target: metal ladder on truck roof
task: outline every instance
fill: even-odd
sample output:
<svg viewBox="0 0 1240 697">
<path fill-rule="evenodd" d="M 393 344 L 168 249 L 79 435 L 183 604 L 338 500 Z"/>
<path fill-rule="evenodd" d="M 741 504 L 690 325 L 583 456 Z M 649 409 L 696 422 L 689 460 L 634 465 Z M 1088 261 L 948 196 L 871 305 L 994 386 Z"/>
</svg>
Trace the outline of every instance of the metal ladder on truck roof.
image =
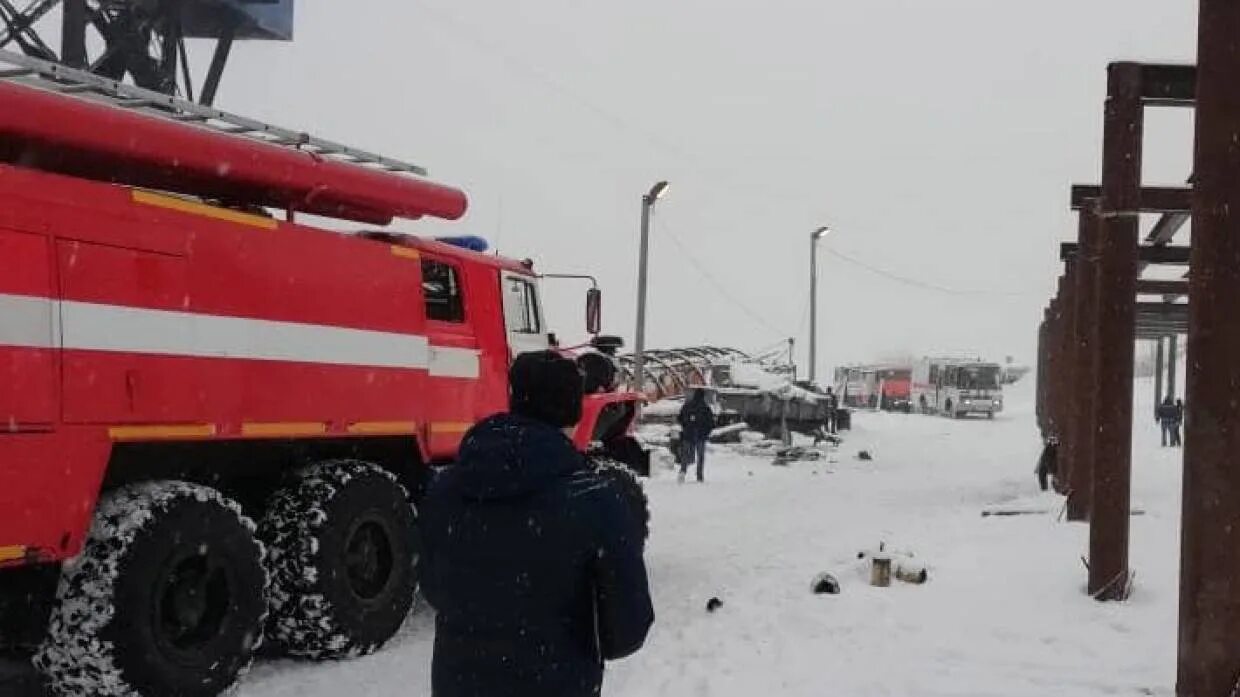
<svg viewBox="0 0 1240 697">
<path fill-rule="evenodd" d="M 196 125 L 218 132 L 250 139 L 258 142 L 295 149 L 333 160 L 380 170 L 424 177 L 428 172 L 422 167 L 295 131 L 201 105 L 176 97 L 126 84 L 81 70 L 7 51 L 0 50 L 0 80 L 66 95 L 76 96 L 178 122 Z"/>
</svg>

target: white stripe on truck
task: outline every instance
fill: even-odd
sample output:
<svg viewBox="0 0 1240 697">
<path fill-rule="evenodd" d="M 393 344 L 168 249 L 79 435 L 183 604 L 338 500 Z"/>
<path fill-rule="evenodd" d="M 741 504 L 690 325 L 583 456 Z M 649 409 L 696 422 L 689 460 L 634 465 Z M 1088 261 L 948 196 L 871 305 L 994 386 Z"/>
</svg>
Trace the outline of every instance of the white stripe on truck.
<svg viewBox="0 0 1240 697">
<path fill-rule="evenodd" d="M 0 294 L 0 345 L 47 349 L 58 344 L 55 333 L 57 325 L 54 321 L 53 302 L 46 298 Z"/>
<path fill-rule="evenodd" d="M 429 345 L 426 336 L 315 324 L 170 311 L 73 301 L 55 301 L 36 297 L 0 294 L 0 345 L 40 348 L 62 347 L 66 349 L 193 357 L 299 362 L 331 365 L 415 369 L 428 369 L 433 376 L 478 378 L 479 374 L 479 351 Z M 60 323 L 53 322 L 58 306 Z"/>
</svg>

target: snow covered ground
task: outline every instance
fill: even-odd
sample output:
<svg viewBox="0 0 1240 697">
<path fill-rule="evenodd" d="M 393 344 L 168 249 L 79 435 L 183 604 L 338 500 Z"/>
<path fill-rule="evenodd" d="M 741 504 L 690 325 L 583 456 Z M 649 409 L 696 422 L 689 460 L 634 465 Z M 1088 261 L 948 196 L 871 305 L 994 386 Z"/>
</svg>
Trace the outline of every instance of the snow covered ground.
<svg viewBox="0 0 1240 697">
<path fill-rule="evenodd" d="M 677 485 L 671 471 L 659 471 L 648 486 L 654 516 L 648 555 L 658 619 L 645 651 L 609 668 L 604 693 L 612 697 L 895 696 L 1017 696 L 1173 695 L 1178 563 L 1179 452 L 1159 449 L 1148 387 L 1139 383 L 1133 503 L 1147 514 L 1133 519 L 1134 598 L 1127 604 L 1098 605 L 1084 595 L 1087 527 L 1057 521 L 1061 498 L 1038 493 L 1032 471 L 1038 452 L 1029 380 L 1010 389 L 1009 411 L 993 422 L 860 413 L 835 460 L 776 468 L 766 460 L 713 450 L 706 485 Z M 239 691 L 240 697 L 371 697 L 428 694 L 433 626 L 426 610 L 411 620 L 399 640 L 375 657 L 321 666 L 272 660 L 258 665 Z M 923 586 L 868 587 L 856 565 L 856 553 L 882 542 L 912 551 L 930 565 L 930 582 Z M 997 504 L 1054 510 L 1046 515 L 983 519 L 981 510 Z M 814 596 L 808 591 L 814 575 L 833 571 L 844 585 L 841 596 Z M 715 595 L 725 602 L 719 612 L 706 613 L 706 601 Z M 874 453 L 871 463 L 854 459 L 861 448 Z"/>
</svg>

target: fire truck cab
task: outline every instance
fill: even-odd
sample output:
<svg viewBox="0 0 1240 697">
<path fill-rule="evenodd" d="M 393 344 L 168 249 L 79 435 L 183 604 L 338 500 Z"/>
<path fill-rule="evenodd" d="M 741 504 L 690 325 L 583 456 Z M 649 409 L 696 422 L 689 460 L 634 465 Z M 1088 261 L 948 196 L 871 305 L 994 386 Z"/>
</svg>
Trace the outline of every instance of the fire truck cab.
<svg viewBox="0 0 1240 697">
<path fill-rule="evenodd" d="M 34 648 L 34 662 L 55 690 L 65 694 L 210 697 L 235 685 L 261 645 L 305 659 L 342 658 L 374 652 L 396 633 L 412 606 L 416 589 L 417 499 L 438 466 L 450 466 L 469 427 L 508 406 L 507 370 L 516 353 L 553 348 L 534 264 L 489 254 L 476 238 L 426 239 L 373 229 L 397 219 L 459 218 L 467 207 L 463 192 L 426 180 L 411 166 L 217 112 L 56 67 L 50 84 L 0 84 L 0 644 Z M 646 505 L 635 472 L 649 469 L 649 459 L 631 436 L 639 397 L 616 389 L 604 355 L 588 350 L 580 360 L 593 374 L 574 442 L 593 462 L 587 474 L 620 491 L 645 535 Z M 349 235 L 309 226 L 305 213 L 362 224 Z M 588 296 L 589 331 L 598 334 L 599 294 Z M 91 99 L 59 93 L 77 76 Z"/>
</svg>

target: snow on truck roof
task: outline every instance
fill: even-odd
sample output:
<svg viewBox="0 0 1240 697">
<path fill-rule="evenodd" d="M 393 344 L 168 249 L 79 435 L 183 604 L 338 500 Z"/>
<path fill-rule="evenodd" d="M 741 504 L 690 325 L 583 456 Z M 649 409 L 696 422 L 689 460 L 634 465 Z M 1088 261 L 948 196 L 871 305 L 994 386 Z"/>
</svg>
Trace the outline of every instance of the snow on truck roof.
<svg viewBox="0 0 1240 697">
<path fill-rule="evenodd" d="M 0 50 L 0 66 L 17 66 L 0 72 L 0 160 L 28 168 L 235 203 L 249 204 L 385 226 L 395 218 L 415 219 L 427 216 L 451 220 L 461 218 L 468 207 L 463 191 L 425 179 L 420 167 L 118 82 L 47 62 Z"/>
</svg>

